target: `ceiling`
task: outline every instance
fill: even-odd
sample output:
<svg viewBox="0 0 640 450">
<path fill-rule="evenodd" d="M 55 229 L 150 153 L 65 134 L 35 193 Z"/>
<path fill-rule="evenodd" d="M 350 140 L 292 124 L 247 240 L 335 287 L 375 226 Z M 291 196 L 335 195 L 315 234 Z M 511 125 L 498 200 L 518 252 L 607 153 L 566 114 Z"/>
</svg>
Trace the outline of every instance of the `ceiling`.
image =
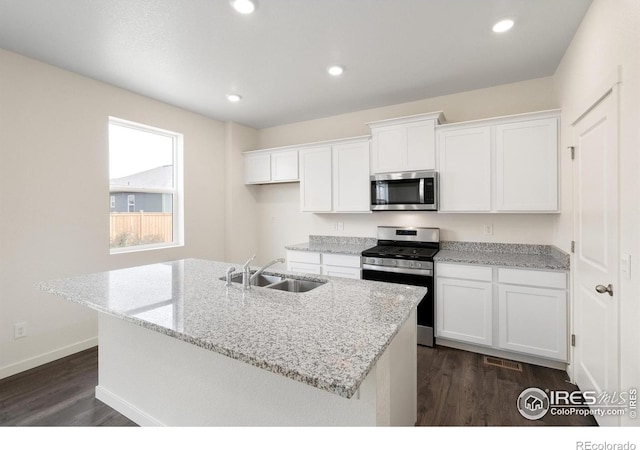
<svg viewBox="0 0 640 450">
<path fill-rule="evenodd" d="M 0 0 L 0 47 L 153 98 L 217 119 L 262 128 L 552 75 L 560 61 L 592 0 L 258 0 L 258 7 L 252 15 L 240 15 L 224 0 Z M 504 16 L 515 19 L 515 28 L 503 34 L 492 33 L 491 26 Z M 345 65 L 345 73 L 336 79 L 325 72 L 330 64 Z M 244 97 L 239 103 L 230 103 L 225 96 L 233 91 Z"/>
</svg>

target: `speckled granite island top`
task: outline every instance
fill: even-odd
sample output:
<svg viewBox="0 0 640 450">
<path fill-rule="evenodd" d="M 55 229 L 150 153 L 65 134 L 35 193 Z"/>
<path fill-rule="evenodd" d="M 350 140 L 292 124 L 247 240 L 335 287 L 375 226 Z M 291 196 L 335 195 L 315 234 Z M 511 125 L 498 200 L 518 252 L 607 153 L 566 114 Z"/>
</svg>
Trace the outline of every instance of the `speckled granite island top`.
<svg viewBox="0 0 640 450">
<path fill-rule="evenodd" d="M 569 255 L 554 246 L 544 245 L 514 244 L 471 242 L 442 241 L 440 250 L 434 257 L 435 262 L 448 262 L 468 264 L 475 264 L 551 270 L 569 270 Z"/>
<path fill-rule="evenodd" d="M 310 291 L 301 293 L 286 292 L 259 287 L 244 291 L 238 282 L 227 288 L 220 279 L 231 264 L 239 270 L 241 265 L 196 259 L 187 259 L 38 283 L 37 288 L 181 340 L 345 397 L 351 398 L 412 311 L 426 293 L 426 288 L 330 277 L 318 277 L 329 282 Z"/>
</svg>

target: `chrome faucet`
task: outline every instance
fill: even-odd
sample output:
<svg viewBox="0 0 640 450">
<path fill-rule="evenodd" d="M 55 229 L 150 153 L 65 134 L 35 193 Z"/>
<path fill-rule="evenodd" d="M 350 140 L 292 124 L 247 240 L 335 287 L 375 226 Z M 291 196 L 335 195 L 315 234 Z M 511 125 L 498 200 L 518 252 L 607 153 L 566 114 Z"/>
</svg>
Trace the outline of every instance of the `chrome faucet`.
<svg viewBox="0 0 640 450">
<path fill-rule="evenodd" d="M 256 255 L 255 254 L 243 265 L 242 280 L 243 288 L 246 290 L 250 289 L 250 280 L 251 276 L 250 269 L 250 263 L 255 259 Z"/>
<path fill-rule="evenodd" d="M 252 276 L 251 274 L 250 281 L 251 281 L 258 277 L 263 271 L 272 265 L 278 263 L 284 263 L 286 259 L 282 258 L 277 258 L 258 269 Z"/>
<path fill-rule="evenodd" d="M 227 268 L 226 273 L 226 287 L 230 287 L 232 283 L 231 282 L 231 273 L 235 271 L 235 267 L 231 266 Z"/>
</svg>

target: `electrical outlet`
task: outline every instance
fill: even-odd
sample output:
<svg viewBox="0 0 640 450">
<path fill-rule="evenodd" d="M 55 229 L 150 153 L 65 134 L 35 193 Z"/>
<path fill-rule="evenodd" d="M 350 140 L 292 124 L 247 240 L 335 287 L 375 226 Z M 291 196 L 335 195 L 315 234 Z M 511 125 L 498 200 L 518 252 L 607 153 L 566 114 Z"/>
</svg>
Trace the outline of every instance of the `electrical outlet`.
<svg viewBox="0 0 640 450">
<path fill-rule="evenodd" d="M 23 338 L 27 336 L 27 323 L 25 322 L 22 322 L 14 324 L 14 339 L 18 339 Z"/>
<path fill-rule="evenodd" d="M 343 231 L 344 229 L 344 222 L 340 221 L 338 221 L 337 224 L 337 228 L 339 231 Z"/>
<path fill-rule="evenodd" d="M 491 224 L 486 224 L 488 225 L 484 225 L 484 235 L 487 236 L 492 236 L 493 234 L 493 225 Z"/>
</svg>

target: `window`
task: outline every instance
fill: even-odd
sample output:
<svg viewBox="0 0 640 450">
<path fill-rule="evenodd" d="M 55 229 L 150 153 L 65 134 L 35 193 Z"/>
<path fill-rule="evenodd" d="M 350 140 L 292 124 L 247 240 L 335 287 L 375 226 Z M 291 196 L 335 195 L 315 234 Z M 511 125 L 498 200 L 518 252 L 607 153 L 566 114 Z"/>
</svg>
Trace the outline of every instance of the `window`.
<svg viewBox="0 0 640 450">
<path fill-rule="evenodd" d="M 182 176 L 182 134 L 171 132 L 111 117 L 109 121 L 110 243 L 111 253 L 183 245 Z"/>
<path fill-rule="evenodd" d="M 134 194 L 130 194 L 127 196 L 128 212 L 135 212 L 135 196 Z"/>
</svg>

